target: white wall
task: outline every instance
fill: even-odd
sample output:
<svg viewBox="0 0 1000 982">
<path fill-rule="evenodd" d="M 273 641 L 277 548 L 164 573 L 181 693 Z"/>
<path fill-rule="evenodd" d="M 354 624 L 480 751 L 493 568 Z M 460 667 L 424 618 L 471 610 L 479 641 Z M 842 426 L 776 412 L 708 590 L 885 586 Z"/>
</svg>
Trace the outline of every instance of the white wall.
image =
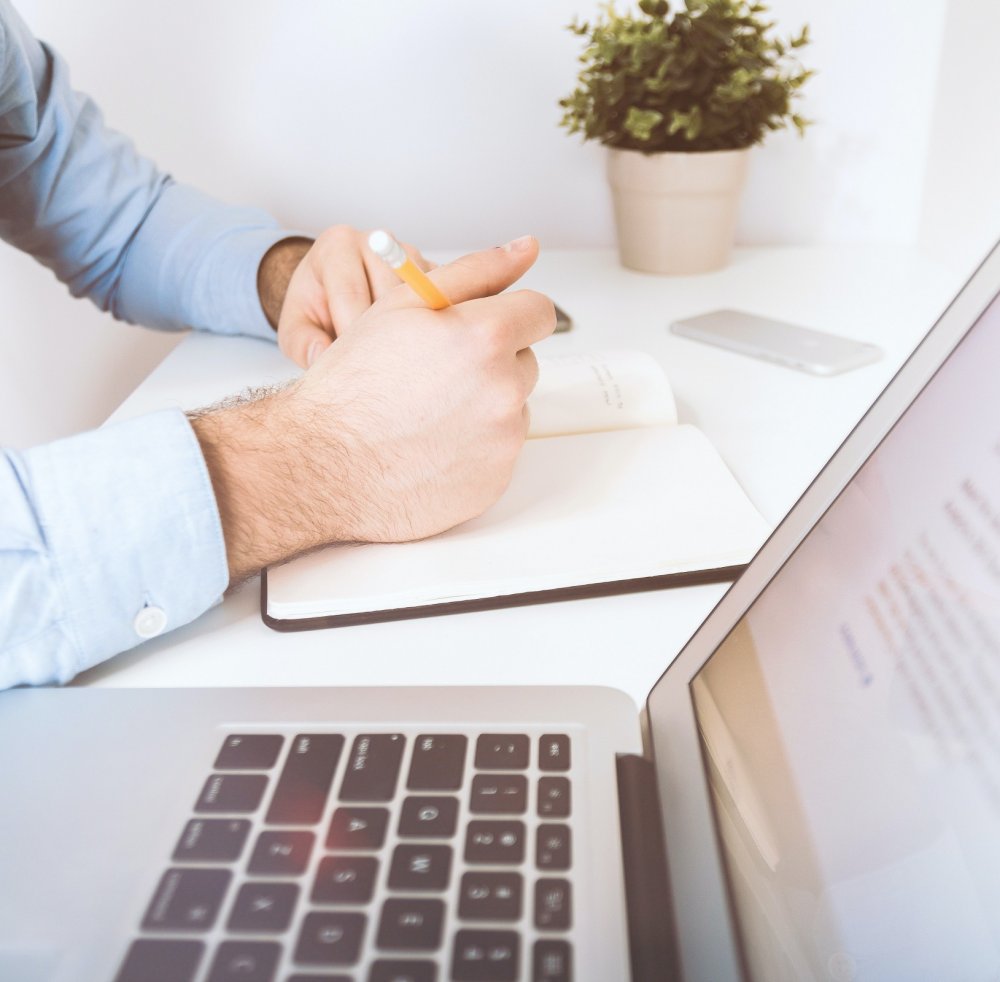
<svg viewBox="0 0 1000 982">
<path fill-rule="evenodd" d="M 948 19 L 943 40 L 941 64 L 932 124 L 933 137 L 928 156 L 925 195 L 921 217 L 920 243 L 935 257 L 963 272 L 970 272 L 1000 238 L 1000 75 L 997 71 L 997 45 L 1000 38 L 1000 5 L 993 0 L 949 0 Z"/>
<path fill-rule="evenodd" d="M 803 114 L 816 122 L 804 139 L 779 133 L 754 158 L 740 233 L 745 242 L 831 242 L 878 241 L 909 243 L 917 237 L 943 26 L 948 0 L 882 0 L 839 0 L 835 3 L 800 0 L 770 0 L 771 13 L 779 23 L 797 27 L 803 20 L 809 23 L 814 42 L 802 54 L 804 61 L 819 72 L 804 89 Z"/>
<path fill-rule="evenodd" d="M 531 230 L 548 246 L 609 246 L 614 240 L 600 148 L 582 144 L 559 129 L 557 100 L 573 86 L 579 43 L 563 26 L 576 14 L 592 16 L 597 0 L 509 0 L 502 4 L 454 0 L 91 0 L 20 0 L 31 26 L 68 57 L 77 87 L 95 96 L 111 124 L 126 131 L 167 170 L 226 199 L 262 205 L 290 225 L 315 230 L 327 224 L 386 225 L 428 250 L 487 246 Z M 772 0 L 773 13 L 786 34 L 809 20 L 816 42 L 803 56 L 820 74 L 808 85 L 802 111 L 818 122 L 805 139 L 776 133 L 754 157 L 739 234 L 743 242 L 789 243 L 917 240 L 920 235 L 936 80 L 948 3 L 974 5 L 977 0 L 841 1 Z M 50 275 L 0 249 L 0 289 L 8 316 L 0 332 L 0 443 L 24 445 L 97 424 L 159 358 L 173 340 L 122 326 L 63 297 Z M 960 55 L 965 27 L 960 25 L 950 47 Z"/>
</svg>

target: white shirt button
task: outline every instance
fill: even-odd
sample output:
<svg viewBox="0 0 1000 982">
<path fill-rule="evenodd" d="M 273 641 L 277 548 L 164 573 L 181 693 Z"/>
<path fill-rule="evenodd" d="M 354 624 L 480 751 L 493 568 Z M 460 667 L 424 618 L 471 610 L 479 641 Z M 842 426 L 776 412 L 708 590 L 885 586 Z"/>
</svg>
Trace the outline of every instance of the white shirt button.
<svg viewBox="0 0 1000 982">
<path fill-rule="evenodd" d="M 163 632 L 167 623 L 167 615 L 160 607 L 148 605 L 140 610 L 133 622 L 134 629 L 139 638 L 148 639 L 157 636 Z"/>
</svg>

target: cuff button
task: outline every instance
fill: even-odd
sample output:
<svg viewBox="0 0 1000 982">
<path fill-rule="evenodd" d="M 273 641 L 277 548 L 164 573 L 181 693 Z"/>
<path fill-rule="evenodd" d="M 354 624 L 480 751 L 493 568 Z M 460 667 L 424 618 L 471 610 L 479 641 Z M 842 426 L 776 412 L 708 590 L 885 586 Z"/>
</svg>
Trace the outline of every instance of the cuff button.
<svg viewBox="0 0 1000 982">
<path fill-rule="evenodd" d="M 167 623 L 167 615 L 160 607 L 148 605 L 140 610 L 134 619 L 133 626 L 136 633 L 140 638 L 149 639 L 159 635 L 164 631 Z"/>
</svg>

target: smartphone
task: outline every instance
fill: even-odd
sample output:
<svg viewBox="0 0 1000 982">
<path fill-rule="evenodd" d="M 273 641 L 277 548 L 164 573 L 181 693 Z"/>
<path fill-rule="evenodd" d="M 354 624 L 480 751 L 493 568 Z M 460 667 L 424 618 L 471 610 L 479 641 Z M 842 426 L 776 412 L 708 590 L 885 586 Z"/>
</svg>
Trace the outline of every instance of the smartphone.
<svg viewBox="0 0 1000 982">
<path fill-rule="evenodd" d="M 836 374 L 877 361 L 884 353 L 876 345 L 822 332 L 797 325 L 736 310 L 720 310 L 673 322 L 670 329 L 673 333 L 813 374 L 827 376 Z"/>
<path fill-rule="evenodd" d="M 562 309 L 558 305 L 554 305 L 557 320 L 556 321 L 555 333 L 562 333 L 570 330 L 572 326 L 572 320 L 568 314 Z"/>
</svg>

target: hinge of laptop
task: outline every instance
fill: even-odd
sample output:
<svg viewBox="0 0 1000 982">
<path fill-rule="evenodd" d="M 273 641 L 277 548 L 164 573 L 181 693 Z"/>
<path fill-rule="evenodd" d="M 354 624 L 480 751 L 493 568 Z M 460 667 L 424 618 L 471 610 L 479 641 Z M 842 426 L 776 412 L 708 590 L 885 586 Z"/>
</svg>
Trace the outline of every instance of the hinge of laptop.
<svg viewBox="0 0 1000 982">
<path fill-rule="evenodd" d="M 679 960 L 661 816 L 653 766 L 648 759 L 637 755 L 619 754 L 616 762 L 618 782 L 621 834 L 633 982 L 661 982 L 680 979 Z"/>
</svg>

